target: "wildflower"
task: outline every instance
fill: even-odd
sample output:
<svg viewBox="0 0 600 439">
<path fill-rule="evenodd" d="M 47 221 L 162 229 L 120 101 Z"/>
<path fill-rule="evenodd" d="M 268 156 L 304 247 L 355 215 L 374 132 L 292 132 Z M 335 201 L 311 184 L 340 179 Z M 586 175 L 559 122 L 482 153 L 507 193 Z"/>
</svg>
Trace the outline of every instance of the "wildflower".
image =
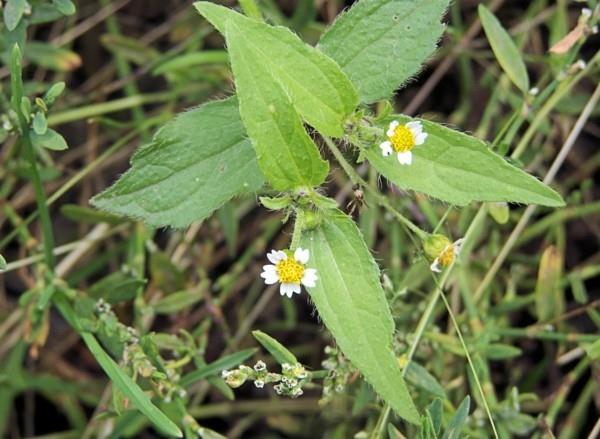
<svg viewBox="0 0 600 439">
<path fill-rule="evenodd" d="M 258 379 L 254 381 L 254 383 L 255 387 L 259 388 L 263 388 L 265 384 L 266 383 L 262 380 L 258 380 Z"/>
<path fill-rule="evenodd" d="M 257 372 L 264 371 L 266 368 L 266 364 L 262 361 L 259 360 L 254 366 L 254 370 Z"/>
<path fill-rule="evenodd" d="M 383 156 L 388 157 L 395 151 L 397 153 L 398 161 L 403 165 L 410 165 L 412 162 L 412 150 L 415 146 L 422 145 L 425 141 L 428 135 L 427 133 L 423 132 L 423 128 L 421 122 L 417 121 L 412 121 L 405 124 L 401 124 L 397 121 L 392 121 L 386 133 L 389 140 L 380 144 Z"/>
<path fill-rule="evenodd" d="M 314 287 L 317 279 L 316 269 L 306 268 L 306 264 L 309 259 L 309 250 L 299 248 L 295 250 L 292 257 L 291 252 L 273 250 L 267 254 L 267 258 L 274 265 L 267 265 L 263 266 L 263 271 L 260 276 L 265 279 L 265 284 L 270 285 L 280 282 L 280 295 L 287 295 L 290 299 L 294 293 L 300 294 L 301 290 L 301 284 L 308 288 Z"/>
<path fill-rule="evenodd" d="M 453 243 L 444 235 L 436 234 L 431 236 L 425 241 L 424 246 L 425 252 L 430 259 L 434 259 L 430 267 L 433 272 L 441 272 L 443 268 L 450 266 L 459 254 L 463 243 L 463 239 L 459 239 Z"/>
</svg>

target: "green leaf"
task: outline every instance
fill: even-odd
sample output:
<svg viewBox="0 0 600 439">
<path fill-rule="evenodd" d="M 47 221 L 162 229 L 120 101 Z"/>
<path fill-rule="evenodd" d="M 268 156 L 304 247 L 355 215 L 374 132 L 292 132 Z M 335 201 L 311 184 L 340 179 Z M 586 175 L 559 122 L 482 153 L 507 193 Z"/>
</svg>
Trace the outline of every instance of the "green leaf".
<svg viewBox="0 0 600 439">
<path fill-rule="evenodd" d="M 136 276 L 132 272 L 126 271 L 117 271 L 106 276 L 91 286 L 88 293 L 92 298 L 97 299 L 102 298 L 112 304 L 128 301 L 136 297 L 138 290 L 146 284 L 145 280 Z"/>
<path fill-rule="evenodd" d="M 519 348 L 509 345 L 497 343 L 492 343 L 485 347 L 482 353 L 485 357 L 491 360 L 503 360 L 520 356 L 523 352 Z"/>
<path fill-rule="evenodd" d="M 225 203 L 216 213 L 218 219 L 224 234 L 230 257 L 234 257 L 236 253 L 238 240 L 239 228 L 239 221 L 235 207 L 232 203 Z"/>
<path fill-rule="evenodd" d="M 294 365 L 299 362 L 298 361 L 294 354 L 290 351 L 278 341 L 264 332 L 256 330 L 251 333 L 261 344 L 264 348 L 268 350 L 278 363 L 282 364 L 286 363 Z"/>
<path fill-rule="evenodd" d="M 38 65 L 55 71 L 64 72 L 72 71 L 80 66 L 82 62 L 81 57 L 76 53 L 67 49 L 53 46 L 50 44 L 39 41 L 33 41 L 27 43 L 25 50 L 24 57 Z"/>
<path fill-rule="evenodd" d="M 105 223 L 113 225 L 124 223 L 123 217 L 114 215 L 104 211 L 75 204 L 65 204 L 60 207 L 60 214 L 74 222 L 92 224 Z"/>
<path fill-rule="evenodd" d="M 138 150 L 132 159 L 132 167 L 110 188 L 92 199 L 92 205 L 112 212 L 141 219 L 154 226 L 185 227 L 194 221 L 206 218 L 216 209 L 235 196 L 257 190 L 263 184 L 263 178 L 257 165 L 254 151 L 246 138 L 235 98 L 206 104 L 179 115 L 156 133 L 152 142 Z"/>
<path fill-rule="evenodd" d="M 41 112 L 38 111 L 34 116 L 32 123 L 32 127 L 36 134 L 41 136 L 45 134 L 47 130 L 47 121 L 45 115 Z"/>
<path fill-rule="evenodd" d="M 191 306 L 199 302 L 204 298 L 201 290 L 186 290 L 173 293 L 167 296 L 162 298 L 152 306 L 154 310 L 157 314 L 173 314 Z"/>
<path fill-rule="evenodd" d="M 354 222 L 347 216 L 338 211 L 324 218 L 318 227 L 303 232 L 299 246 L 310 250 L 309 265 L 318 269 L 319 278 L 315 287 L 309 289 L 309 293 L 324 323 L 334 337 L 338 345 L 351 362 L 357 367 L 379 395 L 404 419 L 415 424 L 419 424 L 419 416 L 406 386 L 397 360 L 392 349 L 392 340 L 394 329 L 394 323 L 380 281 L 379 269 L 375 262 Z"/>
<path fill-rule="evenodd" d="M 226 34 L 226 22 L 236 27 L 236 38 L 244 40 L 244 48 L 249 70 L 259 67 L 266 75 L 257 74 L 254 80 L 262 82 L 277 82 L 286 92 L 297 110 L 308 123 L 322 133 L 331 136 L 339 137 L 343 135 L 343 125 L 348 116 L 354 111 L 358 103 L 358 97 L 352 83 L 335 62 L 316 49 L 306 44 L 287 28 L 270 26 L 239 14 L 230 9 L 208 2 L 198 2 L 194 5 L 200 13 L 214 25 L 222 34 Z"/>
<path fill-rule="evenodd" d="M 565 310 L 565 298 L 561 286 L 563 267 L 563 256 L 557 247 L 553 246 L 549 246 L 544 251 L 541 257 L 540 262 L 534 295 L 535 299 L 535 309 L 538 322 L 550 320 L 562 315 Z"/>
<path fill-rule="evenodd" d="M 249 358 L 257 352 L 257 348 L 251 348 L 240 351 L 221 358 L 182 377 L 179 384 L 183 387 L 186 387 L 201 379 L 216 375 L 224 370 L 235 367 Z"/>
<path fill-rule="evenodd" d="M 179 437 L 183 436 L 178 427 L 159 409 L 152 403 L 150 399 L 140 388 L 115 362 L 104 350 L 93 335 L 82 331 L 81 335 L 84 341 L 100 365 L 109 377 L 114 385 L 118 389 L 131 400 L 137 409 L 141 412 L 155 425 L 157 429 L 169 436 Z"/>
<path fill-rule="evenodd" d="M 461 431 L 463 426 L 466 422 L 468 416 L 470 405 L 470 397 L 466 396 L 456 411 L 454 416 L 451 420 L 443 436 L 443 439 L 459 439 L 461 436 Z"/>
<path fill-rule="evenodd" d="M 27 0 L 7 0 L 6 4 L 3 11 L 4 18 L 4 22 L 8 30 L 12 31 L 16 28 L 20 21 L 28 5 Z"/>
<path fill-rule="evenodd" d="M 76 12 L 76 8 L 72 1 L 70 0 L 53 0 L 54 5 L 61 13 L 62 14 L 67 16 L 72 15 Z"/>
<path fill-rule="evenodd" d="M 512 82 L 524 93 L 528 93 L 530 84 L 527 70 L 520 53 L 510 36 L 495 16 L 485 5 L 479 4 L 478 9 L 478 13 L 484 30 L 491 47 L 500 65 Z"/>
<path fill-rule="evenodd" d="M 378 145 L 372 145 L 366 152 L 366 156 L 376 170 L 402 189 L 419 191 L 449 203 L 462 206 L 474 201 L 502 201 L 551 206 L 563 206 L 564 202 L 559 194 L 532 176 L 513 166 L 501 157 L 491 151 L 483 141 L 432 122 L 421 121 L 428 136 L 424 144 L 418 146 L 413 149 L 413 161 L 411 165 L 400 165 L 395 154 L 384 158 Z M 395 116 L 402 124 L 414 120 L 405 116 Z"/>
<path fill-rule="evenodd" d="M 5 270 L 7 266 L 7 263 L 5 259 L 1 254 L 0 257 L 0 271 Z"/>
<path fill-rule="evenodd" d="M 159 64 L 152 72 L 155 75 L 160 75 L 186 69 L 194 68 L 201 65 L 214 64 L 227 64 L 229 60 L 226 50 L 211 50 L 201 52 L 187 53 L 173 58 Z"/>
<path fill-rule="evenodd" d="M 45 133 L 41 135 L 37 134 L 34 130 L 30 131 L 30 134 L 33 145 L 39 147 L 43 147 L 51 150 L 58 151 L 64 150 L 68 148 L 68 146 L 65 140 L 59 133 L 52 129 L 48 128 Z"/>
<path fill-rule="evenodd" d="M 335 60 L 352 81 L 358 90 L 362 101 L 368 103 L 388 98 L 398 88 L 404 84 L 421 69 L 423 64 L 434 51 L 445 27 L 440 22 L 450 0 L 359 0 L 349 11 L 341 15 L 322 37 L 319 43 L 318 48 Z"/>
<path fill-rule="evenodd" d="M 261 62 L 257 62 L 246 38 L 238 32 L 239 28 L 229 22 L 227 34 L 228 47 L 240 106 L 240 113 L 250 137 L 253 141 L 259 165 L 269 183 L 277 190 L 286 190 L 304 186 L 317 186 L 324 181 L 328 173 L 328 163 L 322 160 L 316 146 L 305 130 L 301 119 L 283 88 L 275 81 L 271 71 Z"/>
<path fill-rule="evenodd" d="M 444 399 L 446 398 L 445 391 L 434 376 L 430 374 L 428 370 L 414 361 L 409 361 L 405 375 L 406 381 L 419 388 L 428 392 L 434 396 Z"/>
</svg>

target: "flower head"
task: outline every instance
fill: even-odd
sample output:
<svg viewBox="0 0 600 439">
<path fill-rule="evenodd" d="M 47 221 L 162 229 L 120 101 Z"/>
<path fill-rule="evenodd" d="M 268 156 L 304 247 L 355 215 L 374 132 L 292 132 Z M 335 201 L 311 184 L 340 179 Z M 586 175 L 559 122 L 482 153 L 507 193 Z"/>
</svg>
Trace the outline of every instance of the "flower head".
<svg viewBox="0 0 600 439">
<path fill-rule="evenodd" d="M 380 144 L 380 148 L 384 157 L 390 156 L 393 152 L 397 152 L 398 161 L 403 165 L 410 165 L 412 162 L 412 150 L 415 146 L 422 145 L 425 141 L 428 135 L 427 133 L 423 132 L 423 128 L 421 122 L 417 121 L 412 121 L 405 124 L 402 124 L 394 119 L 390 124 L 386 133 L 388 140 Z"/>
<path fill-rule="evenodd" d="M 317 279 L 316 269 L 306 268 L 306 264 L 309 259 L 309 250 L 298 248 L 293 254 L 290 252 L 273 250 L 266 255 L 271 264 L 263 266 L 263 271 L 260 276 L 265 279 L 265 284 L 270 285 L 280 282 L 280 295 L 286 295 L 291 298 L 294 293 L 300 294 L 302 285 L 309 288 L 314 287 Z"/>
<path fill-rule="evenodd" d="M 430 269 L 434 272 L 440 273 L 443 268 L 450 266 L 459 254 L 463 243 L 463 239 L 459 239 L 452 243 L 445 235 L 435 234 L 429 237 L 424 243 L 424 250 L 428 257 L 433 260 Z"/>
</svg>

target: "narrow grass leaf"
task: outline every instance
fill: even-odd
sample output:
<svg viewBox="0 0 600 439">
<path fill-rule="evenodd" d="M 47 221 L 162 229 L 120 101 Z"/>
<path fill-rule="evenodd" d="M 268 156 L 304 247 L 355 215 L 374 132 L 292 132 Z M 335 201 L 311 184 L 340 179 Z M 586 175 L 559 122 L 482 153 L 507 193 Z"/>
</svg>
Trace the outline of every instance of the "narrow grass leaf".
<svg viewBox="0 0 600 439">
<path fill-rule="evenodd" d="M 297 359 L 292 352 L 291 352 L 277 340 L 265 333 L 259 330 L 256 330 L 251 333 L 261 344 L 275 359 L 278 363 L 282 364 L 286 363 L 294 365 L 294 364 L 299 363 Z"/>
<path fill-rule="evenodd" d="M 194 221 L 202 220 L 234 196 L 255 191 L 263 184 L 263 177 L 257 165 L 254 151 L 245 134 L 235 99 L 227 99 L 206 104 L 179 115 L 157 132 L 152 142 L 138 150 L 132 159 L 132 167 L 110 188 L 92 199 L 92 204 L 99 208 L 115 213 L 143 220 L 153 226 L 185 227 Z"/>
<path fill-rule="evenodd" d="M 446 395 L 444 390 L 435 377 L 429 373 L 429 371 L 419 364 L 414 361 L 410 361 L 405 372 L 405 379 L 411 384 L 439 398 L 445 399 Z"/>
<path fill-rule="evenodd" d="M 180 381 L 181 386 L 186 387 L 199 380 L 216 375 L 223 371 L 237 366 L 255 354 L 258 350 L 255 348 L 251 348 L 234 353 L 223 357 L 182 377 Z"/>
<path fill-rule="evenodd" d="M 440 22 L 450 0 L 359 0 L 353 7 L 339 17 L 320 40 L 318 48 L 335 60 L 352 81 L 360 94 L 361 101 L 369 103 L 390 97 L 395 90 L 404 84 L 420 70 L 427 59 L 435 50 L 445 27 Z"/>
<path fill-rule="evenodd" d="M 563 258 L 556 246 L 549 246 L 544 251 L 541 258 L 538 273 L 535 291 L 535 308 L 538 321 L 545 321 L 562 315 L 565 309 L 565 300 L 561 285 L 563 262 Z"/>
<path fill-rule="evenodd" d="M 114 361 L 104 350 L 93 335 L 82 331 L 81 336 L 93 355 L 109 377 L 114 385 L 127 397 L 134 403 L 135 407 L 147 417 L 154 425 L 159 430 L 168 436 L 179 437 L 183 436 L 179 428 L 159 409 L 152 403 L 150 399 L 142 390 Z"/>
<path fill-rule="evenodd" d="M 383 400 L 392 407 L 397 414 L 409 422 L 417 424 L 421 421 L 404 381 L 399 365 L 392 348 L 392 340 L 394 324 L 380 281 L 379 269 L 368 249 L 357 227 L 352 219 L 340 212 L 333 211 L 320 225 L 302 234 L 300 246 L 309 250 L 311 256 L 310 265 L 318 268 L 319 279 L 315 287 L 308 290 L 323 322 L 332 334 L 341 350 L 360 371 Z"/>
<path fill-rule="evenodd" d="M 484 4 L 479 4 L 478 9 L 478 13 L 484 30 L 491 47 L 500 65 L 512 82 L 524 93 L 528 93 L 530 85 L 529 79 L 526 67 L 522 57 L 518 49 L 508 33 L 490 10 Z"/>
<path fill-rule="evenodd" d="M 413 161 L 411 165 L 400 165 L 395 154 L 384 158 L 378 145 L 373 145 L 366 150 L 366 156 L 376 170 L 402 189 L 419 191 L 448 203 L 462 206 L 474 201 L 511 202 L 542 205 L 556 207 L 565 205 L 563 199 L 555 191 L 532 176 L 517 168 L 498 155 L 491 151 L 483 141 L 433 122 L 421 121 L 428 136 L 424 144 L 418 146 L 413 149 Z M 402 124 L 414 120 L 405 116 L 395 116 Z"/>
<path fill-rule="evenodd" d="M 358 96 L 352 83 L 335 62 L 318 50 L 306 44 L 287 28 L 271 26 L 246 17 L 230 9 L 208 2 L 198 2 L 194 4 L 198 11 L 214 25 L 224 35 L 227 22 L 236 27 L 236 39 L 243 39 L 249 67 L 259 69 L 267 75 L 255 73 L 255 82 L 278 82 L 289 96 L 294 106 L 306 122 L 324 134 L 337 137 L 343 136 L 343 126 L 346 119 L 355 109 L 358 103 Z M 228 45 L 232 44 L 228 37 Z"/>
<path fill-rule="evenodd" d="M 470 397 L 466 396 L 459 406 L 455 413 L 453 417 L 450 421 L 442 439 L 458 439 L 461 437 L 461 433 L 462 429 L 466 422 L 468 417 L 470 406 Z"/>
</svg>

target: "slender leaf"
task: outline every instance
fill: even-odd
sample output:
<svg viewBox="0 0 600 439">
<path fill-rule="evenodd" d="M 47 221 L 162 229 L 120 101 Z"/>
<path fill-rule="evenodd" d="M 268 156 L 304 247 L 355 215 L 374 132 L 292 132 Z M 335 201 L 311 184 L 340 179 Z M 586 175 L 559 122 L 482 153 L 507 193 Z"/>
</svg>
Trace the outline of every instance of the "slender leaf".
<svg viewBox="0 0 600 439">
<path fill-rule="evenodd" d="M 294 354 L 291 352 L 277 340 L 265 333 L 256 329 L 252 334 L 261 344 L 264 348 L 268 350 L 278 363 L 282 364 L 287 363 L 292 365 L 298 363 L 298 361 Z"/>
<path fill-rule="evenodd" d="M 178 427 L 159 409 L 152 403 L 150 399 L 140 388 L 114 361 L 104 350 L 93 335 L 82 331 L 81 335 L 84 341 L 98 362 L 116 387 L 135 404 L 135 407 L 141 412 L 161 431 L 168 436 L 179 437 L 183 436 Z"/>
<path fill-rule="evenodd" d="M 222 371 L 236 366 L 252 356 L 258 351 L 255 347 L 237 352 L 221 358 L 184 376 L 180 381 L 181 386 L 186 387 L 199 380 L 216 375 Z"/>
<path fill-rule="evenodd" d="M 203 299 L 203 295 L 201 290 L 191 291 L 186 290 L 173 293 L 167 296 L 162 298 L 152 306 L 154 310 L 157 314 L 172 314 L 190 307 Z"/>
<path fill-rule="evenodd" d="M 535 309 L 537 317 L 540 322 L 554 318 L 562 315 L 565 309 L 565 298 L 561 286 L 561 282 L 563 270 L 563 257 L 558 248 L 554 246 L 549 246 L 544 251 L 540 260 L 535 291 Z"/>
<path fill-rule="evenodd" d="M 319 51 L 303 42 L 287 28 L 270 26 L 239 14 L 230 9 L 208 2 L 198 2 L 194 4 L 198 11 L 214 25 L 224 35 L 227 21 L 236 27 L 236 39 L 243 39 L 249 67 L 260 68 L 261 72 L 267 72 L 266 76 L 255 72 L 257 82 L 278 82 L 289 96 L 296 109 L 309 124 L 324 134 L 338 137 L 343 134 L 343 125 L 346 119 L 355 109 L 358 102 L 358 97 L 352 84 L 336 63 Z"/>
<path fill-rule="evenodd" d="M 410 361 L 405 374 L 405 379 L 411 384 L 428 392 L 433 395 L 443 399 L 446 399 L 445 391 L 434 376 L 429 373 L 425 368 L 414 361 Z"/>
<path fill-rule="evenodd" d="M 116 184 L 91 200 L 95 206 L 112 212 L 141 219 L 154 226 L 184 227 L 197 220 L 202 220 L 231 198 L 240 194 L 255 191 L 262 185 L 263 179 L 250 143 L 246 138 L 235 98 L 210 103 L 181 114 L 158 131 L 151 143 L 137 151 L 132 160 L 132 168 L 120 178 Z"/>
<path fill-rule="evenodd" d="M 418 191 L 447 202 L 457 205 L 465 205 L 473 201 L 502 201 L 551 206 L 564 206 L 564 201 L 556 192 L 530 175 L 515 167 L 489 149 L 483 141 L 432 122 L 422 121 L 424 130 L 428 135 L 425 143 L 413 149 L 413 161 L 411 165 L 400 165 L 395 155 L 383 157 L 379 148 L 375 144 L 366 151 L 366 156 L 376 170 L 401 188 Z M 402 124 L 412 120 L 404 116 L 395 116 Z"/>
<path fill-rule="evenodd" d="M 461 436 L 461 431 L 468 417 L 470 405 L 470 397 L 466 396 L 456 411 L 454 416 L 451 420 L 443 436 L 443 439 L 459 439 Z"/>
<path fill-rule="evenodd" d="M 324 181 L 328 172 L 328 164 L 321 159 L 318 149 L 305 130 L 301 118 L 294 108 L 288 96 L 280 84 L 276 82 L 272 72 L 261 62 L 257 62 L 249 42 L 236 25 L 229 21 L 227 28 L 227 41 L 239 99 L 241 116 L 249 135 L 253 140 L 258 162 L 266 178 L 275 189 L 282 190 L 293 189 L 300 186 L 316 186 Z"/>
<path fill-rule="evenodd" d="M 444 29 L 440 21 L 450 0 L 359 0 L 349 11 L 341 15 L 324 35 L 319 43 L 318 48 L 335 60 L 352 81 L 358 90 L 362 101 L 368 103 L 387 98 L 398 88 L 404 84 L 421 69 L 423 64 L 434 51 Z"/>
<path fill-rule="evenodd" d="M 6 269 L 7 263 L 5 259 L 1 254 L 0 256 L 0 271 Z"/>
<path fill-rule="evenodd" d="M 59 133 L 52 129 L 48 128 L 42 135 L 37 134 L 34 130 L 30 130 L 30 134 L 33 145 L 39 147 L 43 147 L 52 150 L 57 151 L 61 151 L 69 148 L 64 138 Z"/>
<path fill-rule="evenodd" d="M 7 0 L 3 10 L 4 22 L 8 30 L 12 31 L 16 28 L 20 21 L 27 7 L 27 0 Z"/>
<path fill-rule="evenodd" d="M 491 47 L 500 65 L 514 84 L 524 93 L 529 92 L 529 78 L 525 64 L 518 49 L 508 33 L 490 10 L 484 4 L 479 4 L 478 9 L 478 13 L 483 27 Z"/>
<path fill-rule="evenodd" d="M 319 226 L 302 234 L 300 246 L 310 250 L 310 264 L 318 269 L 319 279 L 315 287 L 309 289 L 309 293 L 324 323 L 331 332 L 342 351 L 361 372 L 379 395 L 402 417 L 412 423 L 419 424 L 419 416 L 401 374 L 398 362 L 392 349 L 392 339 L 394 324 L 379 278 L 379 270 L 362 237 L 354 222 L 347 216 L 338 211 L 323 219 Z"/>
</svg>

